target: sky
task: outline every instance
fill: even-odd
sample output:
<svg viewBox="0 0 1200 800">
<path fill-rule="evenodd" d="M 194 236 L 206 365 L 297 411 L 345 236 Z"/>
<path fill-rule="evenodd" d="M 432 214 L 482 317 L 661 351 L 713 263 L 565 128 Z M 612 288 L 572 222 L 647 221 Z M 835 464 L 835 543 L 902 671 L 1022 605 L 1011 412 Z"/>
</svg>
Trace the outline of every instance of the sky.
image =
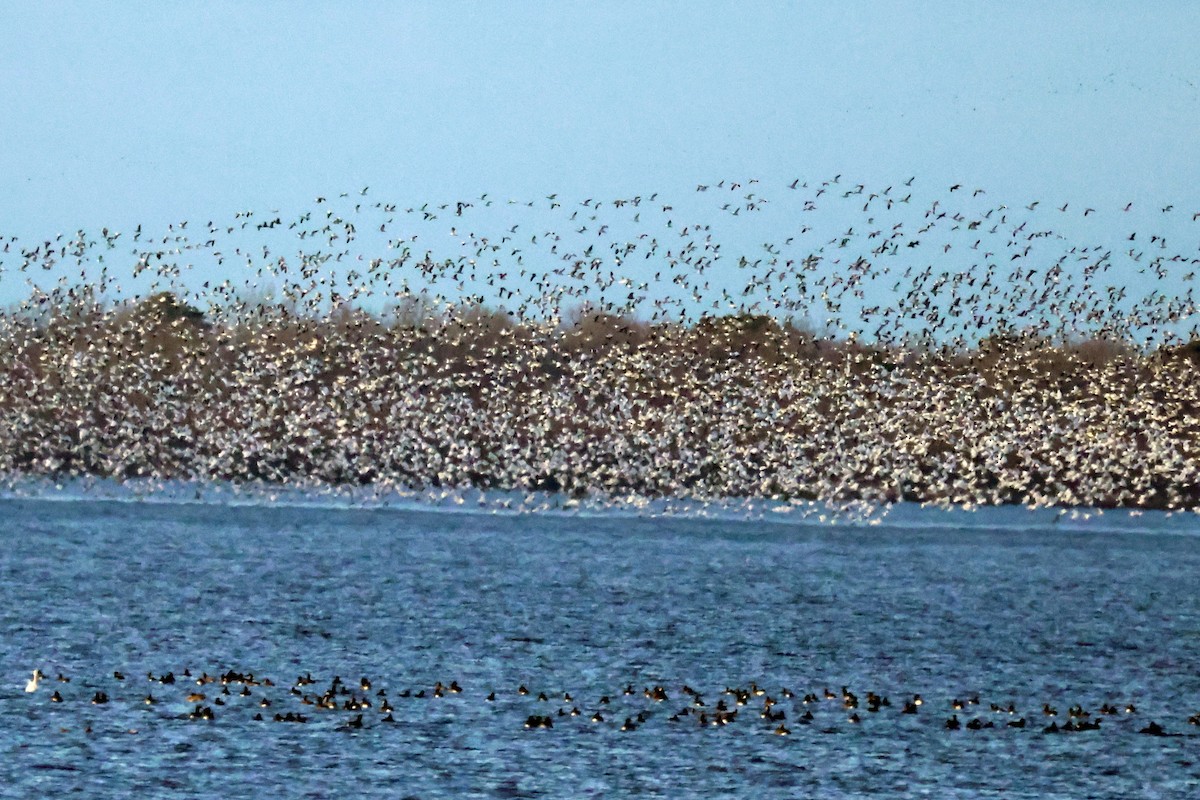
<svg viewBox="0 0 1200 800">
<path fill-rule="evenodd" d="M 562 3 L 91 3 L 3 4 L 0 34 L 0 233 L 30 241 L 81 228 L 163 226 L 174 220 L 229 217 L 241 209 L 306 208 L 316 196 L 361 190 L 402 203 L 452 202 L 489 192 L 499 197 L 613 197 L 660 192 L 673 197 L 718 180 L 820 181 L 842 173 L 847 181 L 883 186 L 917 175 L 925 186 L 986 187 L 990 198 L 1113 208 L 1132 202 L 1200 210 L 1200 161 L 1194 154 L 1200 129 L 1200 10 L 1191 2 L 1140 3 Z"/>
</svg>

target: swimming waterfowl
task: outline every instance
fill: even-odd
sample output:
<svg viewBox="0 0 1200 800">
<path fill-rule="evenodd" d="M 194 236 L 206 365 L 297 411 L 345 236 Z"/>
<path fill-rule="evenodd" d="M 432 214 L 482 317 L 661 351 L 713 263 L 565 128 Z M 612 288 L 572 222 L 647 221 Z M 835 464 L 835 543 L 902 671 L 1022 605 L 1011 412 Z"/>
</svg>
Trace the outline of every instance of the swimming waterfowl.
<svg viewBox="0 0 1200 800">
<path fill-rule="evenodd" d="M 215 719 L 215 715 L 211 708 L 206 706 L 200 706 L 193 710 L 187 717 L 191 720 L 205 720 L 210 721 Z"/>
<path fill-rule="evenodd" d="M 748 688 L 725 687 L 730 698 L 719 697 L 712 710 L 706 709 L 701 694 L 689 686 L 687 694 L 692 701 L 673 714 L 663 717 L 663 722 L 677 723 L 693 715 L 699 727 L 725 726 L 735 723 L 740 708 L 756 697 L 762 701 L 757 717 L 786 730 L 787 712 L 777 699 L 785 697 L 784 693 L 773 696 L 751 682 Z M 295 702 L 349 715 L 337 717 L 342 728 L 358 727 L 353 721 L 361 721 L 365 711 L 375 707 L 369 694 L 360 695 L 335 679 L 322 696 L 300 695 Z M 174 695 L 175 700 L 184 699 L 196 706 L 185 718 L 193 720 L 211 720 L 215 718 L 213 706 L 225 705 L 225 697 L 250 697 L 250 685 L 266 685 L 251 674 L 230 671 L 209 681 L 199 680 L 199 685 L 217 681 L 222 689 L 211 700 L 212 706 L 204 705 L 207 695 L 199 691 Z M 623 701 L 627 714 L 621 729 L 631 731 L 654 722 L 650 706 L 667 699 L 669 692 L 664 684 L 653 684 L 636 693 L 636 698 Z M 1026 718 L 1015 718 L 1015 702 L 990 705 L 994 711 L 1013 717 L 1002 726 L 980 717 L 965 719 L 956 714 L 931 723 L 952 731 L 963 729 L 974 731 L 1003 727 L 1018 729 L 1026 727 Z M 1101 731 L 1101 720 L 1093 718 L 1081 704 L 1073 703 L 1068 710 L 1066 723 L 1052 722 L 1042 730 L 1046 733 L 1068 734 Z M 572 706 L 573 692 L 565 691 L 560 694 L 563 700 L 551 713 L 527 717 L 534 727 L 551 727 L 555 716 L 562 726 L 572 717 L 584 716 L 578 706 Z M 846 723 L 859 726 L 863 721 L 855 707 L 856 695 L 843 685 L 839 698 L 848 711 Z M 383 687 L 372 686 L 380 700 L 377 720 L 394 722 L 393 708 Z M 978 704 L 977 698 L 958 698 L 938 698 L 956 711 Z M 878 713 L 886 707 L 882 695 L 868 690 L 866 697 L 868 711 Z M 804 713 L 798 719 L 801 725 L 815 722 L 814 709 L 801 701 L 793 708 Z M 917 714 L 920 695 L 913 693 L 898 714 Z M 1139 731 L 1145 735 L 1171 736 L 1156 722 L 1151 722 Z M 148 693 L 140 702 L 148 706 L 170 701 L 166 698 Z M 1098 717 L 1118 713 L 1118 707 L 1105 702 L 1098 709 Z M 1043 716 L 1056 717 L 1057 711 L 1050 703 L 1042 702 L 1040 711 Z M 261 694 L 253 703 L 260 709 L 270 708 L 272 701 Z M 92 704 L 110 703 L 106 693 L 98 691 L 92 697 Z M 450 693 L 450 685 L 435 683 L 433 694 Z M 275 715 L 283 721 L 300 721 L 294 712 Z M 1190 725 L 1200 725 L 1200 713 L 1185 718 Z M 598 710 L 588 718 L 597 723 L 604 722 L 604 716 Z M 239 711 L 239 703 L 231 701 L 227 707 L 233 715 Z M 162 684 L 163 678 L 149 672 L 147 680 Z M 60 704 L 64 699 L 57 690 L 49 700 Z M 536 700 L 548 703 L 548 692 L 538 692 Z M 298 697 L 294 686 L 283 698 Z M 230 685 L 242 683 L 238 692 L 231 691 Z M 37 681 L 46 677 L 38 671 L 33 677 Z M 825 730 L 836 732 L 837 728 L 829 725 Z M 137 703 L 135 696 L 124 702 Z M 487 698 L 495 701 L 494 691 Z M 502 706 L 495 711 L 504 714 Z M 602 704 L 610 698 L 603 696 Z"/>
</svg>

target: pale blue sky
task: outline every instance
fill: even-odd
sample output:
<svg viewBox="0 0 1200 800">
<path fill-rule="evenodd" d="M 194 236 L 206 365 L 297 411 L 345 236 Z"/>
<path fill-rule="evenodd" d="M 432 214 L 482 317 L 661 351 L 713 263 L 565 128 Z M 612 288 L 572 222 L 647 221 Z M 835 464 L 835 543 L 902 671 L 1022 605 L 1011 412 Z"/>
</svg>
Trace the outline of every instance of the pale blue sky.
<svg viewBox="0 0 1200 800">
<path fill-rule="evenodd" d="M 1200 159 L 1195 157 L 1200 123 L 1200 7 L 1193 3 L 581 3 L 120 3 L 3 4 L 0 10 L 0 232 L 30 240 L 80 228 L 151 226 L 182 219 L 227 218 L 242 208 L 304 208 L 316 196 L 372 186 L 371 195 L 409 203 L 479 196 L 541 197 L 554 191 L 571 198 L 693 191 L 696 183 L 754 176 L 766 183 L 844 175 L 851 181 L 883 185 L 917 174 L 925 186 L 976 185 L 1013 204 L 1038 199 L 1108 208 L 1133 200 L 1200 208 Z"/>
<path fill-rule="evenodd" d="M 395 195 L 433 198 L 463 193 L 610 192 L 662 190 L 724 175 L 860 174 L 861 180 L 910 173 L 1032 195 L 1044 191 L 1093 203 L 1135 192 L 1189 200 L 1200 183 L 1196 130 L 1200 130 L 1200 8 L 1193 3 L 1009 3 L 997 4 L 687 3 L 93 3 L 6 4 L 0 29 L 0 176 L 0 228 L 97 224 L 113 217 L 218 213 L 250 203 L 283 203 L 366 183 Z"/>
</svg>

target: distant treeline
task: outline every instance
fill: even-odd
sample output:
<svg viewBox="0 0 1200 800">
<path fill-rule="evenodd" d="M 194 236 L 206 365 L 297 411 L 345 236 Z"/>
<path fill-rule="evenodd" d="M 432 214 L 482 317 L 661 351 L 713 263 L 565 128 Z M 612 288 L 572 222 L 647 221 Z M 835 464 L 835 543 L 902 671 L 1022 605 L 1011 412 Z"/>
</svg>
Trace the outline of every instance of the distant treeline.
<svg viewBox="0 0 1200 800">
<path fill-rule="evenodd" d="M 1008 329 L 969 347 L 886 346 L 820 334 L 799 323 L 753 314 L 705 317 L 693 324 L 653 324 L 584 307 L 556 326 L 523 321 L 479 305 L 434 313 L 415 306 L 383 318 L 345 307 L 318 318 L 266 303 L 213 319 L 167 291 L 135 303 L 108 308 L 86 296 L 0 317 L 0 473 L 319 482 L 411 487 L 474 487 L 656 496 L 801 498 L 806 499 L 1165 508 L 1200 508 L 1200 343 L 1146 351 L 1133 342 L 1110 339 L 1059 341 Z"/>
</svg>

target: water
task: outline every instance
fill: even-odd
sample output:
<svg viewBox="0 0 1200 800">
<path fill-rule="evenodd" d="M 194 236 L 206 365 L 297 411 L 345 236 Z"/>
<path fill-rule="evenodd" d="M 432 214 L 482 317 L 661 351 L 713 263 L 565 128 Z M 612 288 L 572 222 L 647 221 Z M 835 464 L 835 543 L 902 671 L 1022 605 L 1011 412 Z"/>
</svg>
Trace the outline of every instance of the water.
<svg viewBox="0 0 1200 800">
<path fill-rule="evenodd" d="M 1200 554 L 1193 517 L 1107 515 L 1084 523 L 1012 508 L 948 513 L 901 507 L 874 526 L 726 519 L 449 513 L 417 510 L 8 499 L 0 502 L 4 522 L 0 575 L 0 793 L 13 796 L 114 795 L 244 796 L 275 790 L 302 797 L 717 797 L 923 797 L 1194 797 L 1200 787 L 1200 731 L 1186 721 L 1200 710 Z M 680 687 L 695 687 L 712 713 L 726 686 L 749 687 L 754 681 L 779 701 L 792 735 L 776 737 L 755 696 L 729 726 L 701 728 L 694 716 L 668 721 L 690 701 Z M 318 695 L 336 673 L 360 696 L 359 678 L 370 675 L 375 707 L 364 711 L 365 728 L 346 729 L 355 713 L 305 707 L 287 691 L 297 675 L 310 672 Z M 213 706 L 220 684 L 160 686 L 145 677 L 184 671 L 250 672 L 278 683 Z M 1137 706 L 1137 713 L 1104 717 L 1100 731 L 1045 736 L 1041 704 L 1095 711 L 1105 703 Z M 803 694 L 845 685 L 864 700 L 856 726 L 838 701 L 819 701 L 812 724 L 800 724 Z M 190 722 L 185 694 L 203 690 L 217 719 Z M 943 722 L 952 714 L 997 722 L 995 729 L 946 731 Z M 462 684 L 462 694 L 401 698 L 438 682 Z M 1029 724 L 1023 731 L 989 706 L 1012 702 Z M 394 705 L 396 725 L 377 722 L 380 686 Z M 894 706 L 872 714 L 864 709 L 867 690 L 889 696 Z M 899 714 L 900 704 L 917 692 L 927 700 L 917 715 Z M 553 730 L 525 730 L 530 714 L 553 715 Z M 272 723 L 273 712 L 305 712 L 307 724 Z M 643 710 L 649 717 L 636 731 L 621 732 L 620 721 Z M 1152 718 L 1178 738 L 1137 735 Z M 49 676 L 36 693 L 22 691 L 37 665 Z M 978 693 L 982 704 L 954 712 L 949 701 Z M 647 701 L 641 689 L 662 684 L 670 700 Z M 112 698 L 106 706 L 88 702 L 99 689 Z M 581 717 L 556 716 L 578 705 Z"/>
</svg>

